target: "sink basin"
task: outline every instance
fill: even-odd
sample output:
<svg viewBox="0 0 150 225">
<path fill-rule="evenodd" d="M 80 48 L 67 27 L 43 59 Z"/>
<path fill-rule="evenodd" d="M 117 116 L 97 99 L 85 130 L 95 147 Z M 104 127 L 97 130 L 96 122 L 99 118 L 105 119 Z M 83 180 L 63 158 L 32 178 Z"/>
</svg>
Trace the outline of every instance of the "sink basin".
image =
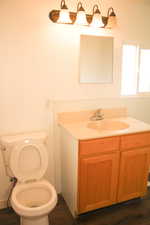
<svg viewBox="0 0 150 225">
<path fill-rule="evenodd" d="M 107 130 L 111 131 L 116 130 L 121 130 L 129 128 L 129 124 L 126 123 L 122 121 L 114 120 L 102 120 L 100 121 L 89 122 L 87 126 L 89 128 L 90 128 L 98 130 Z"/>
</svg>

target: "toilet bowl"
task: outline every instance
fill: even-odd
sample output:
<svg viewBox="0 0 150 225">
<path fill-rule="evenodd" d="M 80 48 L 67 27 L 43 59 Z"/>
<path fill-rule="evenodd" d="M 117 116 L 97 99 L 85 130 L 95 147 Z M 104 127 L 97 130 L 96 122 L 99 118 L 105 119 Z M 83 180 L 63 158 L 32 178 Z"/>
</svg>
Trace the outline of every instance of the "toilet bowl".
<svg viewBox="0 0 150 225">
<path fill-rule="evenodd" d="M 21 217 L 21 225 L 45 225 L 49 224 L 48 219 L 48 215 L 50 211 L 54 208 L 57 202 L 57 197 L 56 192 L 53 186 L 47 181 L 43 179 L 44 180 L 33 182 L 31 182 L 27 184 L 21 184 L 21 183 L 16 185 L 12 193 L 11 202 L 12 206 L 16 213 L 20 215 Z"/>
<path fill-rule="evenodd" d="M 11 199 L 11 203 L 12 207 L 15 211 L 20 217 L 21 225 L 49 225 L 48 215 L 53 209 L 56 205 L 57 201 L 57 196 L 56 192 L 54 188 L 48 181 L 43 178 L 48 166 L 48 157 L 46 147 L 44 144 L 45 136 L 40 133 L 36 133 L 38 134 L 23 135 L 12 137 L 5 137 L 0 140 L 3 146 L 3 154 L 8 175 L 13 176 L 17 178 L 17 183 L 12 192 Z"/>
</svg>

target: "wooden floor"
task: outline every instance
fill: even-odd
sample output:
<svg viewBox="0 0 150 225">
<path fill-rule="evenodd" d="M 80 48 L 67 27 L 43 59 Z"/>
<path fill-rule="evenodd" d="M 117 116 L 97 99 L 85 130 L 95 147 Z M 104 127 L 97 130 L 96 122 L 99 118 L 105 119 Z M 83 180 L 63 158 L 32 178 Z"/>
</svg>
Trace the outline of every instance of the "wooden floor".
<svg viewBox="0 0 150 225">
<path fill-rule="evenodd" d="M 98 210 L 79 216 L 77 219 L 73 219 L 65 203 L 65 202 L 61 196 L 59 196 L 59 200 L 57 205 L 53 212 L 49 215 L 50 225 L 150 225 L 150 191 L 149 189 L 147 196 L 143 199 L 137 199 L 113 206 Z M 19 225 L 19 217 L 11 210 L 12 211 L 5 209 L 4 210 L 0 210 L 0 225 Z"/>
</svg>

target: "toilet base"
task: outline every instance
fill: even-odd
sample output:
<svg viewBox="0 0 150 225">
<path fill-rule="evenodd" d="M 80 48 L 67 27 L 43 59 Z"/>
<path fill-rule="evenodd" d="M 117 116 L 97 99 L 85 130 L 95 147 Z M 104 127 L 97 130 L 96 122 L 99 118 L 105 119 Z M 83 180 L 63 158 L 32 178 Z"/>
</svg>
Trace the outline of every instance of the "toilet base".
<svg viewBox="0 0 150 225">
<path fill-rule="evenodd" d="M 36 217 L 20 217 L 20 225 L 49 225 L 48 215 L 44 215 L 46 216 Z"/>
</svg>

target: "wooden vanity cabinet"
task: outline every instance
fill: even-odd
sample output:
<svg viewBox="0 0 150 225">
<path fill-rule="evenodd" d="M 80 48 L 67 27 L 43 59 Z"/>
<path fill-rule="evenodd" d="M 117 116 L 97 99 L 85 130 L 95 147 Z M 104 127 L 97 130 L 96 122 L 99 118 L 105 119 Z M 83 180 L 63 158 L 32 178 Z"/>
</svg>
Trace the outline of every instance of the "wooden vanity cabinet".
<svg viewBox="0 0 150 225">
<path fill-rule="evenodd" d="M 118 195 L 117 201 L 120 202 L 139 197 L 141 196 L 141 197 L 145 195 L 147 190 L 147 183 L 148 173 L 150 161 L 150 148 L 139 148 L 130 151 L 126 151 L 121 153 L 120 170 L 119 180 Z"/>
<path fill-rule="evenodd" d="M 82 141 L 80 143 L 79 159 L 78 182 L 79 182 L 78 189 L 78 209 L 79 213 L 82 213 L 116 203 L 117 195 L 118 174 L 119 170 L 119 141 L 118 137 L 112 137 L 114 138 L 96 139 L 98 140 Z"/>
<path fill-rule="evenodd" d="M 91 140 L 84 141 L 80 141 L 79 145 L 79 149 L 78 164 L 79 165 L 78 172 L 78 213 L 80 214 L 92 210 L 106 206 L 111 205 L 115 203 L 124 201 L 138 197 L 141 197 L 145 195 L 147 190 L 147 181 L 148 173 L 150 162 L 150 133 L 142 133 L 140 134 L 135 134 L 117 137 L 113 137 Z"/>
<path fill-rule="evenodd" d="M 62 194 L 73 216 L 75 216 L 89 211 L 107 206 L 132 199 L 137 197 L 141 197 L 146 194 L 147 187 L 147 183 L 150 161 L 150 132 L 146 132 L 140 133 L 95 139 L 87 140 L 79 140 L 75 139 L 65 130 L 62 131 L 62 139 L 61 174 L 62 172 L 61 181 L 61 188 Z"/>
<path fill-rule="evenodd" d="M 147 133 L 135 134 L 124 136 L 121 137 L 121 144 L 120 151 L 121 149 L 120 166 L 119 182 L 118 189 L 118 193 L 117 202 L 120 202 L 135 198 L 144 196 L 146 194 L 147 190 L 147 182 L 149 170 L 150 162 L 150 134 L 149 132 Z"/>
</svg>

